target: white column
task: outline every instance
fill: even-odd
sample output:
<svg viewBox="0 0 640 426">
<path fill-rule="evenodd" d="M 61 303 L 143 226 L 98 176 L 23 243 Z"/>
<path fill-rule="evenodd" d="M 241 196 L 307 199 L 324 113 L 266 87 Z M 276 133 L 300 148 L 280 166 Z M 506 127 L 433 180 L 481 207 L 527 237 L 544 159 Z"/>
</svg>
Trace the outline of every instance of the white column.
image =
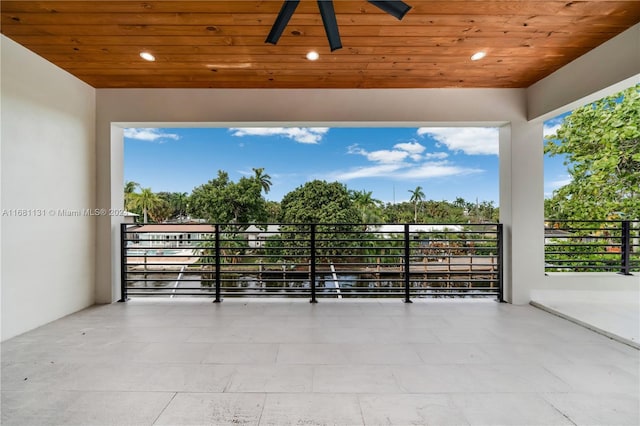
<svg viewBox="0 0 640 426">
<path fill-rule="evenodd" d="M 500 129 L 500 220 L 504 224 L 505 246 L 505 300 L 515 304 L 527 304 L 531 300 L 530 292 L 535 283 L 544 279 L 544 235 L 543 148 L 543 123 L 517 121 Z"/>
<path fill-rule="evenodd" d="M 99 208 L 118 210 L 123 209 L 124 204 L 123 185 L 123 167 L 124 163 L 123 128 L 103 122 L 98 124 L 97 137 L 97 203 Z M 120 216 L 111 215 L 98 217 L 97 226 L 96 269 L 96 287 L 95 291 L 96 303 L 110 303 L 120 299 L 120 247 L 119 224 L 125 219 Z"/>
</svg>

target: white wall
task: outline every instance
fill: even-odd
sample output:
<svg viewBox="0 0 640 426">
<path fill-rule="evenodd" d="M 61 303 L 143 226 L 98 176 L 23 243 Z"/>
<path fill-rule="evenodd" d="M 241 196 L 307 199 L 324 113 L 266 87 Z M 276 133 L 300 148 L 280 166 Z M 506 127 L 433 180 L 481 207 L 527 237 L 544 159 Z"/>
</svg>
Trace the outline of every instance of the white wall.
<svg viewBox="0 0 640 426">
<path fill-rule="evenodd" d="M 1 272 L 2 340 L 9 338 L 94 304 L 95 258 L 95 217 L 65 217 L 58 215 L 58 209 L 95 208 L 95 90 L 84 83 L 3 36 L 1 40 L 1 203 L 3 214 L 1 221 Z M 14 216 L 13 209 L 39 209 L 25 217 Z"/>
</svg>

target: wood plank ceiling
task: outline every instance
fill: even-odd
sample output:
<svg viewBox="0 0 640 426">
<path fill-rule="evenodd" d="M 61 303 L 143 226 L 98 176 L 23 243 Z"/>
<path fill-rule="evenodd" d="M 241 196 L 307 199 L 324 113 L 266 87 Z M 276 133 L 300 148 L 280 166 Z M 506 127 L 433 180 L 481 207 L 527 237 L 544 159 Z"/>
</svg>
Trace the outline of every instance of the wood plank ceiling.
<svg viewBox="0 0 640 426">
<path fill-rule="evenodd" d="M 2 33 L 96 88 L 340 88 L 527 87 L 640 21 L 640 1 L 569 1 L 405 0 L 413 7 L 401 22 L 363 0 L 334 1 L 343 49 L 330 53 L 316 1 L 302 0 L 277 45 L 265 44 L 264 40 L 282 5 L 282 0 L 258 1 L 109 1 L 88 1 L 4 1 L 0 3 Z M 318 50 L 321 59 L 313 62 L 304 58 L 308 50 Z M 156 56 L 156 62 L 144 62 L 139 55 L 144 50 Z M 488 55 L 480 61 L 470 61 L 471 54 L 482 50 Z"/>
</svg>

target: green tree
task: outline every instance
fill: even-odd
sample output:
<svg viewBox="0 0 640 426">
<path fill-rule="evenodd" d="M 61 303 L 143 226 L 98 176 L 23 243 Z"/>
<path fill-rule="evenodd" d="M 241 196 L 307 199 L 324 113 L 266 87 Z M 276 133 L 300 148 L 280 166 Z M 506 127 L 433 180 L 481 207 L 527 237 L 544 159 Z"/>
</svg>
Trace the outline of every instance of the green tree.
<svg viewBox="0 0 640 426">
<path fill-rule="evenodd" d="M 269 192 L 272 184 L 271 180 L 271 176 L 265 173 L 264 172 L 264 168 L 253 168 L 254 173 L 255 173 L 254 177 L 260 184 L 262 189 L 264 190 L 265 194 Z"/>
<path fill-rule="evenodd" d="M 140 187 L 139 183 L 132 181 L 126 181 L 124 187 L 124 206 L 125 210 L 130 211 L 133 209 L 134 202 L 136 195 L 136 190 Z"/>
<path fill-rule="evenodd" d="M 414 204 L 414 220 L 413 218 L 414 223 L 417 223 L 417 218 L 418 206 L 424 199 L 425 195 L 423 191 L 421 186 L 417 186 L 414 190 L 408 190 L 411 194 L 410 202 Z"/>
<path fill-rule="evenodd" d="M 172 217 L 182 217 L 186 216 L 187 212 L 187 208 L 189 200 L 189 195 L 185 192 L 172 192 L 169 198 L 169 203 L 171 207 L 172 211 Z"/>
<path fill-rule="evenodd" d="M 206 219 L 212 223 L 248 223 L 254 221 L 264 221 L 267 217 L 266 202 L 261 193 L 263 188 L 258 179 L 242 177 L 237 183 L 230 181 L 227 173 L 220 170 L 217 178 L 210 181 L 194 189 L 191 194 L 189 210 L 192 216 Z"/>
<path fill-rule="evenodd" d="M 148 214 L 155 208 L 156 208 L 163 202 L 161 198 L 150 189 L 152 188 L 142 188 L 140 193 L 135 197 L 134 204 L 135 207 L 141 209 L 143 213 L 143 222 L 148 224 Z"/>
<path fill-rule="evenodd" d="M 156 194 L 160 201 L 149 210 L 149 216 L 153 218 L 154 221 L 159 222 L 163 222 L 173 217 L 173 210 L 170 202 L 172 193 L 166 192 L 158 192 Z"/>
<path fill-rule="evenodd" d="M 278 222 L 278 221 L 281 216 L 281 211 L 280 202 L 274 201 L 266 201 L 266 206 L 265 206 L 267 213 L 267 222 L 272 223 Z"/>
<path fill-rule="evenodd" d="M 563 155 L 571 178 L 571 182 L 555 191 L 551 200 L 545 203 L 547 215 L 574 220 L 605 219 L 618 212 L 631 219 L 640 219 L 640 85 L 628 89 L 616 95 L 604 98 L 592 104 L 579 108 L 566 117 L 563 123 L 556 133 L 547 137 L 544 150 L 550 156 Z"/>
<path fill-rule="evenodd" d="M 231 218 L 224 204 L 223 191 L 230 182 L 228 174 L 220 169 L 216 178 L 210 180 L 206 183 L 194 188 L 190 196 L 191 202 L 188 209 L 191 216 L 202 219 L 205 219 L 212 223 L 227 223 Z"/>
<path fill-rule="evenodd" d="M 281 221 L 287 223 L 359 223 L 360 215 L 351 198 L 346 186 L 337 182 L 329 183 L 325 181 L 315 180 L 306 183 L 285 195 L 281 202 Z"/>
<path fill-rule="evenodd" d="M 316 244 L 318 256 L 335 254 L 339 252 L 344 255 L 349 255 L 348 247 L 356 245 L 356 241 L 345 241 L 354 238 L 353 231 L 357 230 L 356 224 L 360 223 L 360 215 L 354 203 L 346 186 L 337 182 L 329 183 L 325 181 L 315 180 L 306 183 L 285 195 L 281 203 L 281 222 L 285 224 L 281 228 L 282 234 L 288 237 L 281 242 L 286 254 L 299 254 L 308 252 L 309 239 L 308 228 L 302 224 L 323 224 L 316 227 L 318 239 Z"/>
<path fill-rule="evenodd" d="M 383 213 L 383 221 L 390 223 L 410 223 L 413 217 L 414 209 L 410 202 L 404 202 L 395 204 L 393 203 L 388 203 L 384 206 Z"/>
<path fill-rule="evenodd" d="M 351 191 L 351 196 L 355 206 L 360 213 L 362 223 L 367 223 L 379 221 L 379 210 L 378 206 L 382 203 L 380 201 L 372 197 L 372 191 Z"/>
</svg>

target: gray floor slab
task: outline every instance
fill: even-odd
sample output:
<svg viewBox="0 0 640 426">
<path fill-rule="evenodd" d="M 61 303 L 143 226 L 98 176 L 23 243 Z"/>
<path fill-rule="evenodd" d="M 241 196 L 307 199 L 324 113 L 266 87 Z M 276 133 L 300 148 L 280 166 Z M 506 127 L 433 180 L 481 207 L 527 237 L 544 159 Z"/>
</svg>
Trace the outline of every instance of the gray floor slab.
<svg viewBox="0 0 640 426">
<path fill-rule="evenodd" d="M 489 301 L 417 300 L 411 305 L 397 300 L 322 300 L 315 306 L 306 300 L 278 299 L 228 299 L 217 305 L 206 299 L 135 299 L 127 303 L 92 307 L 1 343 L 2 425 L 222 425 L 226 424 L 277 425 L 296 424 L 375 425 L 545 425 L 549 424 L 640 425 L 640 351 L 531 306 L 516 306 Z"/>
</svg>

